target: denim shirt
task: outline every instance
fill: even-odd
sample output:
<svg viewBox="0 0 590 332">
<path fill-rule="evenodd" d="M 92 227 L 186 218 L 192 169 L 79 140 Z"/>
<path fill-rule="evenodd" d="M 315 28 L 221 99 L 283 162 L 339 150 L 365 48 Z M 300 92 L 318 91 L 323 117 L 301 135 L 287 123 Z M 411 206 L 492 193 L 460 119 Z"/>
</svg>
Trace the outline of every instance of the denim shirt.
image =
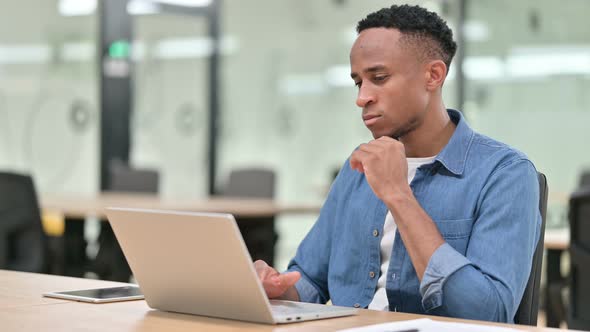
<svg viewBox="0 0 590 332">
<path fill-rule="evenodd" d="M 530 160 L 521 152 L 472 130 L 457 110 L 447 110 L 456 128 L 448 143 L 438 155 L 433 163 L 419 167 L 410 187 L 419 204 L 435 223 L 445 242 L 431 256 L 421 282 L 418 278 L 408 253 L 397 230 L 386 279 L 386 291 L 390 310 L 405 312 L 504 322 L 513 322 L 530 274 L 534 250 L 540 234 L 539 187 L 536 170 Z M 385 204 L 374 195 L 363 174 L 352 169 L 347 160 L 333 184 L 316 222 L 299 246 L 296 254 L 289 264 L 288 271 L 299 271 L 302 277 L 295 285 L 302 302 L 326 303 L 329 299 L 335 305 L 367 308 L 375 293 L 380 271 L 380 244 L 387 208 Z"/>
</svg>

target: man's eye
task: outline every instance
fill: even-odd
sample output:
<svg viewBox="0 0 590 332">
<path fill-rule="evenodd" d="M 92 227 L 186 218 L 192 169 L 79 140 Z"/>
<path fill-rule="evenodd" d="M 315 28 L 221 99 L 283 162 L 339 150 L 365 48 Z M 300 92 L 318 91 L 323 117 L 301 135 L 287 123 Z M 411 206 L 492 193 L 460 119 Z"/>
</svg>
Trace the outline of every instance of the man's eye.
<svg viewBox="0 0 590 332">
<path fill-rule="evenodd" d="M 360 81 L 354 83 L 357 88 L 360 88 L 362 82 Z"/>
<path fill-rule="evenodd" d="M 386 76 L 377 76 L 373 79 L 376 81 L 383 81 L 388 77 Z"/>
</svg>

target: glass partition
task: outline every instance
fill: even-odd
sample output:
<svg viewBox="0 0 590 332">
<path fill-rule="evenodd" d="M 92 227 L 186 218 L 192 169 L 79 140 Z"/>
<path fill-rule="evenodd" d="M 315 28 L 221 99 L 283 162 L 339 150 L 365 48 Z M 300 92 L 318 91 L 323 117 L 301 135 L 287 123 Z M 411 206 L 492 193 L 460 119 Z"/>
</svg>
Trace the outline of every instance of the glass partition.
<svg viewBox="0 0 590 332">
<path fill-rule="evenodd" d="M 208 101 L 208 58 L 212 50 L 212 43 L 207 36 L 207 22 L 205 17 L 185 15 L 158 14 L 134 16 L 134 62 L 133 103 L 130 162 L 133 167 L 158 169 L 160 175 L 160 194 L 165 197 L 202 198 L 208 195 L 207 183 Z"/>
<path fill-rule="evenodd" d="M 567 223 L 567 208 L 569 193 L 577 187 L 581 170 L 590 168 L 590 156 L 586 152 L 586 142 L 590 141 L 590 133 L 587 129 L 590 119 L 590 97 L 587 92 L 590 88 L 590 46 L 589 29 L 585 14 L 590 11 L 590 2 L 582 0 L 569 0 L 567 6 L 560 2 L 547 0 L 533 1 L 503 1 L 470 1 L 466 23 L 468 39 L 465 64 L 467 78 L 465 111 L 471 124 L 483 133 L 517 147 L 530 157 L 539 171 L 545 173 L 548 179 L 549 196 L 547 228 L 564 227 Z"/>
<path fill-rule="evenodd" d="M 25 0 L 16 2 L 6 1 L 0 3 L 0 169 L 33 174 L 38 192 L 91 193 L 98 191 L 98 136 L 99 116 L 98 111 L 96 55 L 95 47 L 97 31 L 97 19 L 91 8 L 84 16 L 71 16 L 70 7 L 58 5 L 58 1 L 42 1 Z"/>
</svg>

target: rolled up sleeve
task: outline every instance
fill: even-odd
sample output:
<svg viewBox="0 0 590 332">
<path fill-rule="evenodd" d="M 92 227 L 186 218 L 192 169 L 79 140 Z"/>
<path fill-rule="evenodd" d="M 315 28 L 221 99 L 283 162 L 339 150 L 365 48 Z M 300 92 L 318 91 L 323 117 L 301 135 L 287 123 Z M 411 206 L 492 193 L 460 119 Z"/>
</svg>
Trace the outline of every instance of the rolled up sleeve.
<svg viewBox="0 0 590 332">
<path fill-rule="evenodd" d="M 423 298 L 422 304 L 426 311 L 430 311 L 442 305 L 442 294 L 443 286 L 447 279 L 456 271 L 465 266 L 470 264 L 469 260 L 464 256 L 460 254 L 448 244 L 444 242 L 434 253 L 429 261 L 420 286 L 420 291 Z"/>
</svg>

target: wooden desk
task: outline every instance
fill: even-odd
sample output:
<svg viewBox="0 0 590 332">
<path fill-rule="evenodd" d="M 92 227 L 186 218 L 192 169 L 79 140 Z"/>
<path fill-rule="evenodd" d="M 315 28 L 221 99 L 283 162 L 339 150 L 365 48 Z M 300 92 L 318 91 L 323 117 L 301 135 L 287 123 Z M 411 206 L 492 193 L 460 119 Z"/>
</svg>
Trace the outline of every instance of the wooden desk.
<svg viewBox="0 0 590 332">
<path fill-rule="evenodd" d="M 70 289 L 77 289 L 122 285 L 122 283 L 67 277 L 60 277 L 48 275 L 0 270 L 0 317 L 5 308 L 34 306 L 47 304 L 66 303 L 70 301 L 42 297 L 41 294 L 47 291 L 56 291 Z M 0 318 L 0 322 L 4 321 Z"/>
<path fill-rule="evenodd" d="M 282 204 L 269 199 L 254 199 L 215 197 L 200 200 L 190 199 L 166 199 L 154 194 L 120 193 L 100 193 L 94 196 L 72 195 L 53 195 L 45 194 L 40 196 L 40 204 L 43 210 L 61 213 L 67 218 L 74 219 L 82 219 L 88 216 L 92 216 L 105 219 L 105 208 L 112 206 L 171 210 L 214 212 L 231 213 L 240 217 L 270 217 L 284 213 L 319 213 L 321 204 Z"/>
<path fill-rule="evenodd" d="M 363 310 L 356 316 L 282 325 L 266 325 L 157 311 L 149 308 L 145 301 L 134 301 L 104 304 L 94 304 L 50 299 L 41 297 L 42 293 L 47 291 L 72 289 L 88 287 L 105 287 L 117 285 L 117 283 L 93 280 L 15 272 L 0 270 L 0 303 L 4 303 L 5 307 L 0 307 L 0 325 L 3 331 L 130 331 L 138 332 L 145 331 L 296 331 L 328 331 L 374 324 L 427 317 L 438 320 L 464 322 L 472 324 L 497 325 L 532 331 L 558 331 L 553 329 L 514 325 L 498 324 L 400 313 Z M 15 304 L 22 296 L 28 299 L 29 303 Z"/>
</svg>

